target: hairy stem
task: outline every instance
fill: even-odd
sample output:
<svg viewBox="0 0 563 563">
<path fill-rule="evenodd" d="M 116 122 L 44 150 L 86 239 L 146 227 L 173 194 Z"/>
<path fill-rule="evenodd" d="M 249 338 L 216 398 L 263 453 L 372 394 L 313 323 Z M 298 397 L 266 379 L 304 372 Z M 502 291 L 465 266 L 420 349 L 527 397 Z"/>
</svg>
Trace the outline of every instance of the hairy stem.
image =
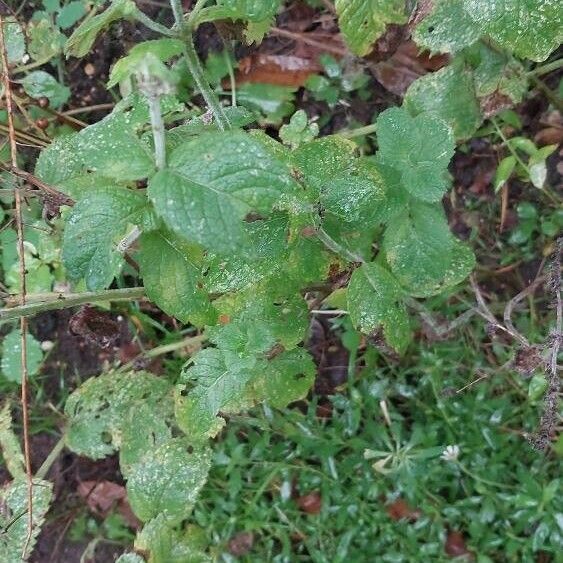
<svg viewBox="0 0 563 563">
<path fill-rule="evenodd" d="M 156 166 L 158 170 L 163 170 L 166 166 L 165 135 L 165 130 L 160 103 L 160 97 L 156 95 L 147 96 L 149 108 L 152 131 L 154 141 Z"/>
<path fill-rule="evenodd" d="M 196 84 L 208 107 L 212 112 L 220 130 L 225 130 L 230 128 L 230 123 L 215 93 L 206 80 L 203 69 L 194 45 L 191 30 L 184 20 L 184 18 L 181 0 L 170 0 L 170 3 L 179 33 L 184 42 L 184 54 L 188 68 Z"/>
<path fill-rule="evenodd" d="M 135 13 L 135 18 L 146 27 L 162 35 L 170 37 L 175 37 L 176 33 L 172 30 L 148 17 L 145 13 L 138 9 L 136 15 Z"/>
<path fill-rule="evenodd" d="M 16 307 L 0 309 L 0 325 L 6 322 L 35 315 L 44 312 L 69 308 L 84 304 L 108 301 L 126 301 L 144 298 L 145 292 L 143 287 L 130 288 L 92 292 L 88 292 L 73 294 L 57 294 L 56 298 L 52 300 L 36 303 L 30 303 Z"/>
</svg>

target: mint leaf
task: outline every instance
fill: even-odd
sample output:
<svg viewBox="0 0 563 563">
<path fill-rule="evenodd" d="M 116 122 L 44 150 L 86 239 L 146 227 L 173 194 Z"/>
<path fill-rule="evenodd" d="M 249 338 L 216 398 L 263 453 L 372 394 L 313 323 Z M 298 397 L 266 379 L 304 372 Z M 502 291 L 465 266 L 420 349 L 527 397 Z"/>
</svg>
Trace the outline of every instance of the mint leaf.
<svg viewBox="0 0 563 563">
<path fill-rule="evenodd" d="M 141 520 L 148 521 L 160 515 L 169 525 L 178 524 L 190 515 L 193 505 L 206 481 L 211 464 L 211 450 L 206 447 L 194 449 L 184 439 L 175 438 L 149 453 L 145 460 L 134 466 L 127 482 L 127 495 L 132 509 Z"/>
<path fill-rule="evenodd" d="M 165 419 L 172 415 L 171 386 L 166 380 L 144 372 L 125 373 L 109 373 L 89 379 L 70 395 L 65 406 L 65 414 L 68 419 L 66 439 L 67 446 L 76 453 L 95 459 L 99 459 L 111 454 L 122 445 L 123 427 L 129 423 L 129 412 L 138 413 L 142 404 Z"/>
<path fill-rule="evenodd" d="M 140 247 L 139 260 L 140 272 L 148 297 L 166 313 L 185 323 L 189 322 L 198 326 L 215 323 L 216 314 L 209 300 L 207 293 L 200 288 L 202 281 L 201 256 L 197 257 L 198 251 L 191 248 L 171 233 L 159 231 L 155 232 L 143 233 L 140 239 Z"/>
<path fill-rule="evenodd" d="M 463 246 L 455 240 L 450 231 L 443 210 L 437 206 L 425 204 L 413 204 L 388 227 L 385 233 L 383 247 L 392 272 L 411 296 L 426 297 L 440 292 L 447 286 L 457 283 L 469 274 L 474 264 L 472 253 L 462 250 Z"/>
<path fill-rule="evenodd" d="M 53 499 L 53 485 L 48 481 L 33 478 L 32 489 L 32 523 L 31 536 L 29 536 L 27 512 L 28 514 L 28 485 L 25 477 L 14 480 L 0 489 L 0 505 L 3 509 L 0 513 L 0 529 L 2 529 L 2 541 L 0 541 L 0 560 L 7 563 L 13 563 L 27 561 L 31 555 L 47 513 Z"/>
<path fill-rule="evenodd" d="M 110 24 L 120 19 L 134 20 L 138 9 L 133 0 L 113 0 L 110 6 L 102 13 L 86 19 L 72 34 L 65 45 L 64 52 L 66 56 L 73 56 L 79 58 L 83 57 L 89 52 L 95 41 L 98 34 L 110 26 Z"/>
<path fill-rule="evenodd" d="M 179 55 L 183 52 L 183 43 L 181 40 L 172 38 L 162 38 L 157 40 L 145 41 L 132 47 L 127 55 L 116 62 L 111 71 L 107 87 L 111 88 L 138 71 L 140 64 L 147 55 L 153 55 L 160 61 L 165 62 Z"/>
<path fill-rule="evenodd" d="M 481 26 L 476 23 L 466 9 L 466 0 L 435 0 L 432 10 L 414 30 L 413 39 L 419 46 L 429 50 L 433 53 L 454 53 L 476 42 L 482 34 Z"/>
<path fill-rule="evenodd" d="M 283 353 L 269 361 L 265 370 L 259 371 L 249 384 L 248 397 L 250 406 L 263 401 L 276 408 L 282 408 L 305 397 L 313 384 L 316 373 L 316 367 L 309 353 L 300 348 Z"/>
<path fill-rule="evenodd" d="M 116 246 L 126 233 L 127 225 L 140 225 L 146 206 L 146 199 L 141 193 L 115 186 L 113 187 L 101 187 L 92 190 L 76 203 L 68 219 L 64 233 L 62 256 L 69 279 L 76 281 L 85 279 L 87 288 L 92 291 L 107 288 L 119 271 L 123 261 L 123 256 Z"/>
<path fill-rule="evenodd" d="M 472 73 L 459 59 L 451 64 L 436 72 L 430 73 L 415 81 L 406 92 L 403 105 L 415 116 L 423 112 L 431 112 L 446 121 L 453 129 L 456 139 L 465 139 L 470 137 L 476 130 L 482 122 L 482 116 L 476 96 Z"/>
<path fill-rule="evenodd" d="M 399 283 L 388 271 L 378 264 L 373 262 L 363 264 L 354 271 L 350 280 L 347 293 L 348 310 L 353 324 L 356 328 L 369 335 L 377 337 L 381 329 L 388 344 L 400 354 L 405 350 L 411 338 L 408 315 L 405 306 L 402 301 L 402 293 Z"/>
<path fill-rule="evenodd" d="M 360 56 L 364 56 L 370 52 L 373 44 L 385 31 L 386 25 L 393 23 L 406 23 L 405 4 L 403 0 L 335 0 L 335 6 L 338 17 L 339 25 L 347 44 L 353 53 Z"/>
<path fill-rule="evenodd" d="M 560 4 L 553 0 L 465 0 L 465 9 L 486 34 L 490 36 L 497 44 L 512 51 L 518 57 L 530 59 L 537 62 L 544 61 L 560 44 L 563 38 L 562 12 Z"/>
<path fill-rule="evenodd" d="M 451 128 L 439 117 L 425 112 L 413 118 L 405 108 L 391 108 L 380 114 L 377 119 L 377 130 L 379 147 L 378 158 L 381 163 L 392 167 L 401 173 L 401 183 L 411 196 L 424 201 L 439 201 L 448 187 L 447 167 L 454 152 L 455 145 Z"/>
<path fill-rule="evenodd" d="M 196 242 L 217 254 L 241 253 L 255 254 L 259 251 L 251 242 L 252 233 L 264 223 L 261 219 L 270 216 L 276 206 L 297 193 L 298 187 L 291 176 L 289 166 L 259 139 L 241 131 L 230 131 L 223 133 L 208 133 L 177 147 L 169 156 L 169 167 L 150 178 L 148 194 L 158 213 L 172 230 L 185 239 Z"/>
<path fill-rule="evenodd" d="M 216 436 L 225 423 L 224 419 L 217 416 L 229 403 L 236 404 L 244 397 L 247 383 L 251 379 L 256 363 L 255 359 L 250 357 L 242 357 L 238 354 L 228 354 L 230 361 L 228 366 L 224 354 L 221 350 L 209 348 L 198 353 L 193 359 L 193 364 L 183 375 L 182 379 L 185 383 L 178 386 L 176 396 L 176 418 L 178 425 L 189 438 L 194 441 L 200 441 Z M 187 383 L 191 383 L 193 387 L 184 398 Z"/>
</svg>

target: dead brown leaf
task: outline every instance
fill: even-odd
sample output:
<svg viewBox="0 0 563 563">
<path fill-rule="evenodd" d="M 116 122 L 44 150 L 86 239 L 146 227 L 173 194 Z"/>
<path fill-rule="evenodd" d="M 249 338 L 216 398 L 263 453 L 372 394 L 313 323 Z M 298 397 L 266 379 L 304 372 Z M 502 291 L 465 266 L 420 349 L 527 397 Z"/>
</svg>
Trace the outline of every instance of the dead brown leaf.
<svg viewBox="0 0 563 563">
<path fill-rule="evenodd" d="M 322 71 L 322 68 L 316 59 L 310 58 L 305 58 L 293 55 L 274 55 L 257 53 L 241 59 L 239 63 L 239 68 L 236 74 L 236 81 L 238 84 L 250 82 L 255 83 L 264 83 L 283 86 L 299 87 L 304 85 L 308 78 L 312 75 Z"/>
<path fill-rule="evenodd" d="M 92 306 L 86 305 L 73 315 L 69 321 L 69 329 L 72 334 L 83 337 L 88 341 L 96 344 L 102 348 L 107 348 L 115 343 L 119 335 L 119 324 L 107 313 L 99 310 Z"/>
<path fill-rule="evenodd" d="M 234 536 L 230 539 L 227 546 L 229 553 L 237 557 L 241 557 L 247 554 L 251 549 L 253 545 L 254 541 L 254 536 L 252 532 L 240 532 Z"/>
<path fill-rule="evenodd" d="M 444 548 L 445 549 L 445 553 L 451 557 L 469 556 L 472 557 L 472 553 L 467 548 L 464 537 L 460 532 L 455 530 L 448 531 Z"/>
<path fill-rule="evenodd" d="M 298 507 L 304 512 L 310 515 L 314 515 L 319 514 L 322 508 L 322 497 L 318 491 L 314 491 L 303 496 L 299 496 L 296 500 Z"/>
<path fill-rule="evenodd" d="M 386 506 L 387 513 L 391 519 L 396 521 L 404 519 L 408 520 L 413 521 L 417 520 L 422 514 L 420 510 L 412 508 L 404 499 L 399 498 L 394 501 Z"/>
</svg>

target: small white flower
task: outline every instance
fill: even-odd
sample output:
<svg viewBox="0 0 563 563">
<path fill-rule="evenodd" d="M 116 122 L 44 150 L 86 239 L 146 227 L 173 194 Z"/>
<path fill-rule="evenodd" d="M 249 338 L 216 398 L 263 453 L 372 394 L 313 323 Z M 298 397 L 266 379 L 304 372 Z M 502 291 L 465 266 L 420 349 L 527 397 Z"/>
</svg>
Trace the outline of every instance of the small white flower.
<svg viewBox="0 0 563 563">
<path fill-rule="evenodd" d="M 42 351 L 47 352 L 53 349 L 54 347 L 54 342 L 53 342 L 49 340 L 45 340 L 41 342 L 40 346 L 42 350 Z"/>
<path fill-rule="evenodd" d="M 460 449 L 458 445 L 448 445 L 440 457 L 443 461 L 457 461 L 460 454 Z"/>
</svg>

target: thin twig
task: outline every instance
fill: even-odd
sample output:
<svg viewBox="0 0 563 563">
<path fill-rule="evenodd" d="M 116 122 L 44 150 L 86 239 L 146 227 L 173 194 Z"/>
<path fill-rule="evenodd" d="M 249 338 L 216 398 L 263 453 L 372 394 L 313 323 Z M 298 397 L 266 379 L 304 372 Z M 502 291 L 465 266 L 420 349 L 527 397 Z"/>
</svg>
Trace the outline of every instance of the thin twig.
<svg viewBox="0 0 563 563">
<path fill-rule="evenodd" d="M 29 433 L 29 417 L 27 399 L 27 383 L 28 377 L 27 354 L 27 319 L 21 316 L 20 321 L 21 351 L 21 399 L 23 426 L 24 454 L 27 481 L 28 511 L 28 527 L 22 553 L 22 559 L 27 559 L 26 555 L 31 541 L 33 529 L 33 478 L 31 464 Z M 12 168 L 18 168 L 17 161 L 17 150 L 13 112 L 12 97 L 8 63 L 4 33 L 4 19 L 0 15 L 0 53 L 2 65 L 2 74 L 8 122 L 10 153 Z M 24 248 L 24 235 L 22 221 L 22 200 L 20 191 L 17 187 L 14 191 L 15 199 L 15 219 L 17 227 L 17 240 L 19 260 L 20 286 L 21 284 L 20 304 L 23 308 L 26 304 L 26 272 Z"/>
<path fill-rule="evenodd" d="M 341 48 L 331 44 L 318 41 L 310 37 L 311 33 L 296 33 L 276 27 L 272 27 L 270 31 L 271 34 L 287 38 L 307 44 L 318 49 L 322 52 L 329 52 L 341 57 L 346 57 L 349 53 L 345 48 Z"/>
</svg>

